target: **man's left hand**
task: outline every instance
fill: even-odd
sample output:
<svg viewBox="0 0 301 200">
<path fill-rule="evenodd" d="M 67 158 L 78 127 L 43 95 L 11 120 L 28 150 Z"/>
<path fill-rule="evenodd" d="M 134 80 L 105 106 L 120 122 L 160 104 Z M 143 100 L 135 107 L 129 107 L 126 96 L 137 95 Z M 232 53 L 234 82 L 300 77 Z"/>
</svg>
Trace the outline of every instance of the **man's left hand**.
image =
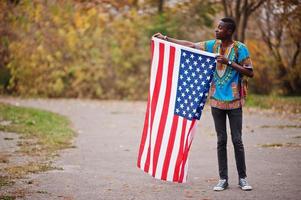
<svg viewBox="0 0 301 200">
<path fill-rule="evenodd" d="M 222 64 L 228 64 L 228 59 L 225 57 L 221 55 L 217 55 L 216 57 L 217 61 L 218 62 Z"/>
</svg>

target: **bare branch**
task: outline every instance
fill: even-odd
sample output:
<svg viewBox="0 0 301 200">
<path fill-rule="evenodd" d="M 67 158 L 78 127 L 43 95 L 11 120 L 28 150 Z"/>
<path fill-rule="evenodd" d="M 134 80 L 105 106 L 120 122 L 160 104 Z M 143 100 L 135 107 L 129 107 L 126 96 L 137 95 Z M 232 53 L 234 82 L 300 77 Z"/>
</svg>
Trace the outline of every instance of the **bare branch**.
<svg viewBox="0 0 301 200">
<path fill-rule="evenodd" d="M 250 9 L 251 14 L 253 12 L 261 6 L 266 0 L 261 0 L 256 3 L 258 4 L 254 4 Z"/>
<path fill-rule="evenodd" d="M 230 16 L 228 15 L 229 13 L 227 5 L 227 1 L 226 0 L 222 0 L 222 2 L 224 10 L 225 16 Z"/>
<path fill-rule="evenodd" d="M 298 56 L 300 55 L 301 50 L 301 46 L 300 42 L 296 42 L 295 45 L 296 45 L 296 49 L 294 53 L 293 57 L 290 64 L 290 68 L 295 68 L 295 67 L 297 63 Z"/>
</svg>

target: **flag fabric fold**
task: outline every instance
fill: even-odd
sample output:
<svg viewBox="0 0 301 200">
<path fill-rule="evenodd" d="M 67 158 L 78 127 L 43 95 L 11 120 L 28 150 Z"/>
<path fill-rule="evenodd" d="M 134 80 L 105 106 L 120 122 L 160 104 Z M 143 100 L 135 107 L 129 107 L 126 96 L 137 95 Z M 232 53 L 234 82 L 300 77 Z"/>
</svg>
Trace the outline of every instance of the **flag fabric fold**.
<svg viewBox="0 0 301 200">
<path fill-rule="evenodd" d="M 188 157 L 194 134 L 196 125 L 196 120 L 200 119 L 202 111 L 206 101 L 216 65 L 215 54 L 210 53 L 186 47 L 156 38 L 152 38 L 151 44 L 152 54 L 152 58 L 149 93 L 146 112 L 138 156 L 137 166 L 145 172 L 158 179 L 181 183 L 186 182 L 187 178 L 188 162 Z"/>
</svg>

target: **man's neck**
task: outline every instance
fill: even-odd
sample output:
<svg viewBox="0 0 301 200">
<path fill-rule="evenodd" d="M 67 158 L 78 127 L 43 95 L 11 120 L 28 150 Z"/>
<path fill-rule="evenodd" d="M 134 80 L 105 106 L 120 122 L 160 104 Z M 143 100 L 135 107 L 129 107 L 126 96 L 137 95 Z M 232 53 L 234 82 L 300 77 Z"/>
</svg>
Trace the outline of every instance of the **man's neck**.
<svg viewBox="0 0 301 200">
<path fill-rule="evenodd" d="M 233 42 L 232 38 L 233 37 L 221 40 L 221 43 L 222 47 L 226 47 L 230 46 Z"/>
</svg>

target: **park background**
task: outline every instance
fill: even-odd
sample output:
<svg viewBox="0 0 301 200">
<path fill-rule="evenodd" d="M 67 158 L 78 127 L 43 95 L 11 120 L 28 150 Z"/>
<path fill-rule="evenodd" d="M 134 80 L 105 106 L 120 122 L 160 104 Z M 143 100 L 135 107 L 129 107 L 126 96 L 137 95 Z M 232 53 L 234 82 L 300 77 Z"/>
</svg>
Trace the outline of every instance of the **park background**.
<svg viewBox="0 0 301 200">
<path fill-rule="evenodd" d="M 249 86 L 251 94 L 260 94 L 276 96 L 299 96 L 301 92 L 301 11 L 300 0 L 254 0 L 250 1 L 208 0 L 178 0 L 80 0 L 8 0 L 0 2 L 0 90 L 1 94 L 25 97 L 113 99 L 132 100 L 146 100 L 148 91 L 150 64 L 150 38 L 155 32 L 160 32 L 171 37 L 198 42 L 214 38 L 214 31 L 219 19 L 224 16 L 232 16 L 238 24 L 235 39 L 246 43 L 250 51 L 254 67 L 255 76 L 250 82 Z"/>
<path fill-rule="evenodd" d="M 198 199 L 297 199 L 300 195 L 300 175 L 301 86 L 301 0 L 123 0 L 0 0 L 0 200 L 27 199 Z M 233 17 L 238 24 L 235 39 L 246 43 L 250 51 L 254 67 L 254 77 L 249 80 L 249 93 L 244 111 L 244 139 L 247 149 L 250 181 L 254 186 L 254 192 L 244 193 L 234 186 L 236 180 L 232 180 L 229 190 L 218 194 L 212 192 L 212 187 L 218 180 L 216 176 L 216 141 L 214 127 L 208 107 L 205 108 L 200 123 L 200 130 L 193 144 L 189 183 L 180 185 L 156 181 L 140 173 L 135 166 L 143 122 L 149 85 L 150 65 L 150 38 L 155 33 L 160 32 L 171 37 L 198 42 L 214 38 L 214 31 L 219 19 L 225 16 Z M 231 177 L 235 177 L 233 155 L 230 170 Z"/>
</svg>

